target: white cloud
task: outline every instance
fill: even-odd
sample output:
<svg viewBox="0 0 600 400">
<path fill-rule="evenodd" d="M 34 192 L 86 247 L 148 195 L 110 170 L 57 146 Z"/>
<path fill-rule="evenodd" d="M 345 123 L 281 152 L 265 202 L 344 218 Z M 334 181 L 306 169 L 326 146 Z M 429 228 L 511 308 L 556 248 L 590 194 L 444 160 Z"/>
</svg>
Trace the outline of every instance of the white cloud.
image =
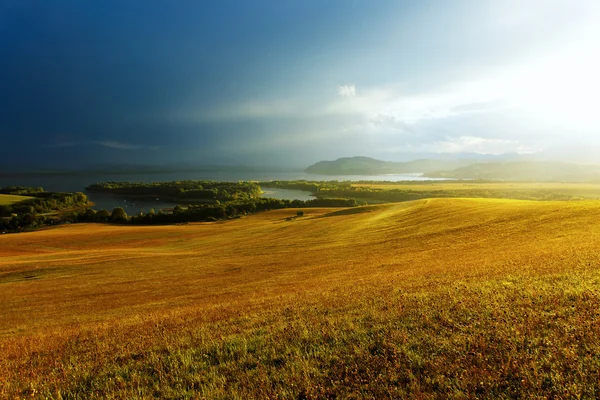
<svg viewBox="0 0 600 400">
<path fill-rule="evenodd" d="M 356 88 L 354 84 L 344 84 L 346 85 L 342 85 L 338 86 L 338 95 L 342 97 L 354 97 L 356 94 Z"/>
<path fill-rule="evenodd" d="M 385 153 L 395 153 L 399 152 L 414 153 L 467 153 L 490 154 L 498 155 L 512 152 L 516 152 L 522 154 L 532 154 L 540 151 L 542 149 L 522 144 L 516 140 L 509 140 L 494 138 L 484 138 L 472 136 L 460 136 L 456 137 L 450 137 L 446 139 L 429 141 L 422 143 L 413 143 L 402 146 L 392 146 L 382 150 Z"/>
<path fill-rule="evenodd" d="M 469 136 L 461 136 L 456 138 L 452 138 L 448 140 L 435 142 L 428 146 L 430 151 L 446 153 L 468 152 L 472 153 L 501 154 L 514 151 L 521 147 L 524 153 L 526 149 L 517 141 L 493 138 L 485 138 Z"/>
<path fill-rule="evenodd" d="M 333 100 L 323 108 L 323 113 L 329 115 L 358 114 L 367 118 L 375 125 L 390 127 L 392 125 L 410 130 L 410 126 L 426 120 L 442 119 L 468 113 L 480 113 L 504 107 L 502 93 L 492 88 L 485 82 L 471 81 L 473 82 L 457 82 L 438 88 L 434 92 L 404 93 L 399 87 L 383 87 L 367 89 L 362 91 L 351 98 Z"/>
</svg>

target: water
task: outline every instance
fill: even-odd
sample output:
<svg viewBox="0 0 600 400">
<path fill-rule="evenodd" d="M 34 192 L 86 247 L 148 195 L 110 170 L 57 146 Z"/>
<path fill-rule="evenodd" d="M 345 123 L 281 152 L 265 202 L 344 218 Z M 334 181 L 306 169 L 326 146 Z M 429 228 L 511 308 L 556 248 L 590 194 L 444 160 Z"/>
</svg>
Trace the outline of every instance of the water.
<svg viewBox="0 0 600 400">
<path fill-rule="evenodd" d="M 313 199 L 316 197 L 311 196 L 311 192 L 299 190 L 284 189 L 276 188 L 262 188 L 263 192 L 264 192 L 263 197 L 267 197 L 272 198 L 288 200 L 300 200 L 304 201 Z"/>
<path fill-rule="evenodd" d="M 199 172 L 175 172 L 152 174 L 111 174 L 61 175 L 36 175 L 11 177 L 7 176 L 0 176 L 0 187 L 14 185 L 37 187 L 43 187 L 46 191 L 83 192 L 86 186 L 95 183 L 111 181 L 140 182 L 152 182 L 186 180 L 204 180 L 236 182 L 253 180 L 258 181 L 283 180 L 285 181 L 298 180 L 321 181 L 359 181 L 363 180 L 382 181 L 427 180 L 439 180 L 441 179 L 423 177 L 419 174 L 387 175 L 337 175 L 339 176 L 311 174 L 300 171 L 296 172 L 249 172 L 239 171 L 235 172 L 229 171 L 201 171 Z"/>
<path fill-rule="evenodd" d="M 357 175 L 349 175 L 338 176 L 311 174 L 300 171 L 294 172 L 263 172 L 241 171 L 199 171 L 197 172 L 177 172 L 146 174 L 104 174 L 70 175 L 55 175 L 5 176 L 0 177 L 0 187 L 15 185 L 33 187 L 43 187 L 46 191 L 67 192 L 84 192 L 86 186 L 95 183 L 111 181 L 134 182 L 153 182 L 187 180 L 205 180 L 234 182 L 241 181 L 263 181 L 280 180 L 284 181 L 299 180 L 322 181 L 359 181 L 363 180 L 382 181 L 427 180 L 436 180 L 423 177 L 419 174 L 389 175 L 373 175 L 369 176 Z M 159 209 L 173 208 L 177 203 L 154 200 L 128 200 L 124 198 L 100 193 L 87 193 L 90 200 L 95 203 L 94 209 L 106 209 L 110 211 L 116 207 L 123 207 L 129 215 L 133 215 L 141 211 L 148 212 L 152 207 L 157 213 Z M 263 188 L 265 197 L 293 200 L 311 200 L 310 192 L 296 190 L 269 188 Z"/>
</svg>

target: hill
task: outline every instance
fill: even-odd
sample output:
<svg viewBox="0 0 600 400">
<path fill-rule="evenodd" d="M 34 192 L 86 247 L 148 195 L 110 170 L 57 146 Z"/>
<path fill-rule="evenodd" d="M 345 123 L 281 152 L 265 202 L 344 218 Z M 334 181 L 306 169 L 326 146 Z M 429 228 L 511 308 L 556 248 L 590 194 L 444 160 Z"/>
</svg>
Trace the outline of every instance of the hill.
<svg viewBox="0 0 600 400">
<path fill-rule="evenodd" d="M 322 398 L 343 397 L 404 398 L 593 397 L 599 392 L 600 316 L 600 258 L 598 254 L 600 201 L 546 202 L 481 199 L 434 199 L 347 209 L 305 209 L 303 218 L 290 208 L 225 222 L 153 227 L 81 224 L 31 233 L 0 236 L 0 397 L 171 398 Z"/>
<path fill-rule="evenodd" d="M 594 165 L 582 165 L 558 162 L 536 161 L 518 161 L 516 162 L 500 162 L 478 163 L 466 166 L 450 171 L 439 171 L 426 173 L 426 176 L 437 178 L 468 179 L 507 180 L 548 181 L 569 181 L 573 182 L 596 181 L 600 180 L 600 166 Z"/>
<path fill-rule="evenodd" d="M 459 160 L 447 160 L 425 159 L 403 162 L 395 162 L 383 161 L 361 156 L 340 158 L 333 161 L 320 161 L 306 168 L 307 173 L 327 175 L 369 175 L 392 174 L 420 173 L 436 171 L 449 171 L 464 166 L 472 164 L 473 161 Z"/>
</svg>

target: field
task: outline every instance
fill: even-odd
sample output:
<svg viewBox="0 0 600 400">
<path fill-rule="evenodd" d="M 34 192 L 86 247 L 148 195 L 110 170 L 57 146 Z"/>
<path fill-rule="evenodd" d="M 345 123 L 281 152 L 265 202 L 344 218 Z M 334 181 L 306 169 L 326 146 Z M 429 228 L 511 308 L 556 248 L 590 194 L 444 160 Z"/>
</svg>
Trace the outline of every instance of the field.
<svg viewBox="0 0 600 400">
<path fill-rule="evenodd" d="M 600 201 L 550 202 L 485 199 L 433 199 L 347 209 L 305 209 L 302 218 L 292 209 L 267 212 L 227 222 L 151 227 L 80 224 L 0 237 L 0 398 L 349 398 L 598 398 L 600 392 Z"/>
<path fill-rule="evenodd" d="M 448 181 L 436 180 L 430 181 L 411 181 L 389 182 L 363 183 L 353 183 L 352 186 L 357 187 L 367 187 L 385 189 L 428 190 L 432 188 L 440 190 L 469 190 L 473 188 L 477 188 L 487 190 L 502 190 L 506 189 L 525 190 L 540 190 L 571 191 L 600 193 L 600 184 L 590 183 L 556 182 L 519 182 L 479 181 L 462 181 L 450 180 Z"/>
<path fill-rule="evenodd" d="M 8 195 L 4 194 L 0 194 L 0 206 L 9 205 L 23 201 L 27 200 L 32 199 L 32 197 L 24 196 Z"/>
<path fill-rule="evenodd" d="M 408 181 L 399 182 L 375 183 L 353 183 L 352 186 L 358 188 L 367 188 L 383 190 L 401 190 L 424 191 L 438 191 L 467 192 L 475 190 L 485 190 L 493 193 L 512 192 L 531 193 L 535 192 L 562 193 L 589 199 L 600 199 L 600 184 L 592 183 L 552 182 L 481 182 L 453 181 L 418 181 L 414 182 Z"/>
</svg>

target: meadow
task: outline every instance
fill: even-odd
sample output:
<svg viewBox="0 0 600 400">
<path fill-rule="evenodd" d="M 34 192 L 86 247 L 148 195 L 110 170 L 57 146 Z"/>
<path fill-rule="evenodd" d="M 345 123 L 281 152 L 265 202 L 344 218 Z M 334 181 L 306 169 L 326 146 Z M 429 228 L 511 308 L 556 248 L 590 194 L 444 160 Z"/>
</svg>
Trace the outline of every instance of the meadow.
<svg viewBox="0 0 600 400">
<path fill-rule="evenodd" d="M 294 208 L 265 212 L 234 220 L 173 226 L 132 226 L 80 224 L 0 237 L 0 398 L 292 398 L 597 398 L 600 394 L 600 223 L 600 201 L 553 202 L 458 198 L 422 200 L 344 209 L 306 208 L 300 218 Z"/>
<path fill-rule="evenodd" d="M 394 182 L 354 183 L 351 186 L 359 188 L 367 188 L 383 190 L 401 190 L 424 191 L 436 190 L 441 191 L 465 192 L 477 189 L 482 190 L 503 192 L 510 191 L 532 192 L 539 191 L 565 193 L 575 196 L 596 199 L 600 198 L 600 184 L 594 183 L 566 182 L 522 182 L 476 181 L 452 181 L 412 181 Z"/>
<path fill-rule="evenodd" d="M 33 197 L 24 196 L 10 195 L 4 194 L 0 194 L 0 206 L 10 205 L 27 200 L 33 199 L 31 198 Z"/>
</svg>

